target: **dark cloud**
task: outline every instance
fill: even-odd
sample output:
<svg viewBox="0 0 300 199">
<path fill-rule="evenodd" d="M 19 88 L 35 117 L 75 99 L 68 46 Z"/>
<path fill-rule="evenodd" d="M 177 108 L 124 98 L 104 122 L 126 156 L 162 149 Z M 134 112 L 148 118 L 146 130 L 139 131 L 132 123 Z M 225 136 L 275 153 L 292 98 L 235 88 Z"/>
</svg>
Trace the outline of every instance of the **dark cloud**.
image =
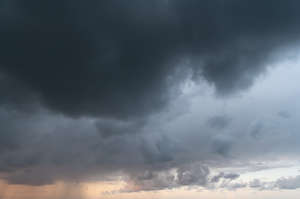
<svg viewBox="0 0 300 199">
<path fill-rule="evenodd" d="M 167 170 L 171 167 L 178 167 L 181 163 L 177 162 L 177 155 L 181 150 L 173 139 L 153 132 L 147 133 L 132 134 L 131 132 L 118 134 L 113 131 L 113 136 L 103 136 L 99 131 L 99 124 L 93 120 L 89 119 L 70 119 L 63 116 L 42 111 L 38 113 L 32 114 L 21 112 L 15 112 L 14 110 L 0 109 L 0 115 L 1 121 L 0 148 L 0 173 L 6 173 L 5 178 L 9 183 L 16 184 L 42 185 L 54 183 L 59 180 L 70 181 L 97 179 L 106 179 L 109 175 L 113 175 L 119 172 L 124 172 L 124 176 L 135 171 L 142 171 L 151 168 L 151 171 Z M 116 127 L 118 127 L 118 121 L 113 125 L 108 125 L 109 129 L 113 127 L 114 131 L 121 130 Z M 108 121 L 103 124 L 113 124 Z"/>
<path fill-rule="evenodd" d="M 299 154 L 299 145 L 295 136 L 283 138 L 272 133 L 272 139 L 268 139 L 264 136 L 259 142 L 246 136 L 242 133 L 235 136 L 231 131 L 214 134 L 215 130 L 199 133 L 198 124 L 195 129 L 195 134 L 191 134 L 192 128 L 189 123 L 180 125 L 184 132 L 179 135 L 172 128 L 162 132 L 155 128 L 159 124 L 167 122 L 158 117 L 159 123 L 152 121 L 150 125 L 143 126 L 141 133 L 123 132 L 117 127 L 122 124 L 136 130 L 136 125 L 132 123 L 122 122 L 115 120 L 103 120 L 101 125 L 105 124 L 108 130 L 117 131 L 108 136 L 99 133 L 99 120 L 88 118 L 71 118 L 43 110 L 30 114 L 23 111 L 19 112 L 9 109 L 0 109 L 1 124 L 0 145 L 0 172 L 5 174 L 3 178 L 9 183 L 14 184 L 41 185 L 50 184 L 57 181 L 74 182 L 97 180 L 119 179 L 120 174 L 128 184 L 126 191 L 134 191 L 168 189 L 184 186 L 198 186 L 215 188 L 222 186 L 232 189 L 237 189 L 240 184 L 236 180 L 239 176 L 232 172 L 221 172 L 215 175 L 210 170 L 217 168 L 241 166 L 246 166 L 246 170 L 257 171 L 257 165 L 253 165 L 253 161 L 260 158 L 264 160 L 268 160 L 265 155 L 275 152 L 279 155 Z M 170 128 L 170 123 L 164 125 L 160 128 Z M 268 169 L 261 165 L 259 169 Z M 298 135 L 298 131 L 294 131 L 295 135 Z M 294 151 L 286 154 L 285 151 Z M 291 139 L 296 141 L 291 144 Z M 198 122 L 199 118 L 193 118 Z"/>
<path fill-rule="evenodd" d="M 17 110 L 25 112 L 31 113 L 38 110 L 40 108 L 40 104 L 38 102 L 38 97 L 25 85 L 21 82 L 12 77 L 8 76 L 9 75 L 0 74 L 0 91 L 1 95 L 0 102 L 0 106 L 4 108 Z"/>
<path fill-rule="evenodd" d="M 238 0 L 222 1 L 217 0 L 209 1 L 182 1 L 178 0 L 166 1 L 155 0 L 149 1 L 136 0 L 128 2 L 118 0 L 108 1 L 93 1 L 87 2 L 64 0 L 48 0 L 42 2 L 13 0 L 1 2 L 0 19 L 1 27 L 0 32 L 0 71 L 18 80 L 37 96 L 42 104 L 50 109 L 72 116 L 101 116 L 119 118 L 136 117 L 149 114 L 161 109 L 169 100 L 171 88 L 181 82 L 186 73 L 192 72 L 195 79 L 202 77 L 214 85 L 219 94 L 227 94 L 249 87 L 259 73 L 265 71 L 265 63 L 271 60 L 270 54 L 276 50 L 298 41 L 299 29 L 298 23 L 300 16 L 297 9 L 299 2 L 295 0 L 264 2 L 256 0 L 236 1 Z M 188 63 L 182 64 L 182 59 L 189 59 Z"/>
<path fill-rule="evenodd" d="M 122 121 L 116 120 L 98 120 L 95 125 L 98 129 L 100 134 L 105 138 L 112 136 L 120 136 L 128 134 L 133 134 L 140 133 L 145 123 L 144 121 L 126 121 L 120 120 Z"/>
<path fill-rule="evenodd" d="M 247 122 L 235 116 L 241 123 L 231 123 L 231 119 L 223 115 L 217 115 L 206 121 L 208 125 L 199 130 L 199 120 L 192 122 L 178 119 L 178 124 L 172 126 L 170 119 L 178 115 L 178 111 L 153 115 L 164 108 L 177 92 L 181 83 L 191 77 L 193 81 L 204 79 L 214 86 L 219 95 L 228 95 L 249 87 L 261 73 L 265 72 L 268 63 L 280 58 L 275 56 L 277 51 L 298 43 L 300 27 L 298 23 L 300 15 L 297 9 L 300 5 L 299 0 L 274 0 L 270 3 L 257 0 L 201 0 L 168 0 L 132 0 L 128 2 L 121 0 L 101 0 L 85 2 L 74 0 L 47 0 L 40 2 L 35 1 L 5 0 L 0 3 L 0 172 L 9 183 L 16 184 L 44 185 L 60 181 L 71 181 L 95 179 L 99 180 L 108 178 L 119 173 L 128 177 L 128 191 L 168 189 L 183 186 L 207 186 L 211 183 L 231 182 L 239 177 L 235 173 L 220 173 L 215 176 L 210 176 L 210 166 L 215 168 L 231 163 L 235 157 L 242 162 L 258 156 L 263 157 L 262 151 L 275 151 L 284 154 L 293 148 L 298 155 L 299 149 L 297 139 L 289 140 L 293 136 L 299 135 L 292 131 L 298 126 L 291 128 L 290 137 L 263 132 L 265 123 L 255 123 L 250 130 L 250 134 L 255 140 L 243 135 L 248 126 Z M 228 187 L 236 188 L 247 186 L 233 181 Z M 217 132 L 230 126 L 237 128 L 231 131 Z"/>
</svg>

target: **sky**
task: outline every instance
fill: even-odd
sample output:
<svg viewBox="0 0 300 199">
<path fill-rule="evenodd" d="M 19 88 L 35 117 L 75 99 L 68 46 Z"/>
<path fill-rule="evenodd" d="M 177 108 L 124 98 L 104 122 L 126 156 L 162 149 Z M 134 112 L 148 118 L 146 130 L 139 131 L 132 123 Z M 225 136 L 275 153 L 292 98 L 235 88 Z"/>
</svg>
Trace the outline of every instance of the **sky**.
<svg viewBox="0 0 300 199">
<path fill-rule="evenodd" d="M 46 0 L 42 1 L 0 0 L 0 199 L 225 199 L 297 199 L 300 193 L 300 137 L 299 133 L 300 105 L 299 68 L 300 60 L 300 14 L 297 9 L 300 5 L 299 0 L 275 0 L 271 1 L 251 0 L 102 0 L 81 1 L 77 0 Z"/>
</svg>

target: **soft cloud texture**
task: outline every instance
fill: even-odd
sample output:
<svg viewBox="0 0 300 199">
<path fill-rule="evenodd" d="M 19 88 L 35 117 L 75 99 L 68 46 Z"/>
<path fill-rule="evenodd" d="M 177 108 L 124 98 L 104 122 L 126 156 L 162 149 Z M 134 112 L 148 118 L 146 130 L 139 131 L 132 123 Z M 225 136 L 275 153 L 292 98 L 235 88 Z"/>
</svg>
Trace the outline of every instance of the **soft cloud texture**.
<svg viewBox="0 0 300 199">
<path fill-rule="evenodd" d="M 248 187 L 258 189 L 294 189 L 299 187 L 298 177 L 284 177 L 270 183 L 259 179 L 245 181 L 238 181 L 242 175 L 253 170 L 266 169 L 263 164 L 281 160 L 298 160 L 299 148 L 299 114 L 297 108 L 300 95 L 298 80 L 300 72 L 296 65 L 300 64 L 297 47 L 299 36 L 299 1 L 295 0 L 264 2 L 256 0 L 234 0 L 222 1 L 218 0 L 190 1 L 133 0 L 128 2 L 118 0 L 85 2 L 64 0 L 48 0 L 41 2 L 12 0 L 1 2 L 0 17 L 0 124 L 0 177 L 10 184 L 23 184 L 37 186 L 52 184 L 59 181 L 70 182 L 85 182 L 109 180 L 124 180 L 127 184 L 120 192 L 148 191 L 178 188 L 182 186 L 235 189 Z"/>
<path fill-rule="evenodd" d="M 146 116 L 163 108 L 171 100 L 173 91 L 188 75 L 195 79 L 204 78 L 214 86 L 220 95 L 226 95 L 249 87 L 260 74 L 266 71 L 267 64 L 278 59 L 276 52 L 298 42 L 299 29 L 298 22 L 300 15 L 296 8 L 300 5 L 297 0 L 262 2 L 258 0 L 230 1 L 211 0 L 201 1 L 194 0 L 188 1 L 175 0 L 167 1 L 156 0 L 148 1 L 137 0 L 126 2 L 120 0 L 87 2 L 64 0 L 48 0 L 42 2 L 13 0 L 1 2 L 1 26 L 0 71 L 18 81 L 22 86 L 3 88 L 18 100 L 11 100 L 10 104 L 31 104 L 28 99 L 30 93 L 37 98 L 37 101 L 47 108 L 72 117 L 83 116 L 97 116 L 127 119 L 126 118 Z"/>
</svg>

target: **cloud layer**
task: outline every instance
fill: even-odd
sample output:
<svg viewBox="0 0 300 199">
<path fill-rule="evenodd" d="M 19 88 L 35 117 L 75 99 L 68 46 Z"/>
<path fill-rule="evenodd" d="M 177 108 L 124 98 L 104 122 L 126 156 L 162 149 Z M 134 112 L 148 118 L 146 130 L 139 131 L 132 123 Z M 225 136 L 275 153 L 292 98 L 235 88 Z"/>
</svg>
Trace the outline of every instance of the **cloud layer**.
<svg viewBox="0 0 300 199">
<path fill-rule="evenodd" d="M 219 0 L 201 1 L 194 0 L 185 2 L 179 0 L 163 1 L 158 0 L 146 1 L 137 0 L 126 2 L 118 0 L 85 2 L 64 0 L 46 1 L 42 2 L 13 0 L 1 2 L 1 26 L 0 71 L 18 80 L 36 96 L 39 102 L 48 108 L 72 116 L 98 116 L 118 118 L 127 118 L 147 115 L 159 110 L 167 104 L 171 96 L 170 91 L 189 75 L 196 79 L 200 77 L 205 79 L 215 86 L 218 93 L 224 95 L 249 87 L 259 73 L 265 71 L 266 63 L 272 60 L 271 53 L 298 41 L 299 30 L 298 21 L 300 17 L 297 8 L 300 3 L 296 0 L 264 2 L 249 0 L 242 1 L 232 0 L 224 2 Z M 15 93 L 14 88 L 9 88 L 10 92 Z"/>
<path fill-rule="evenodd" d="M 288 50 L 296 48 L 300 35 L 298 0 L 263 2 L 259 0 L 186 0 L 132 0 L 128 2 L 120 0 L 82 2 L 77 0 L 55 0 L 35 1 L 5 0 L 0 3 L 0 178 L 12 184 L 44 185 L 62 181 L 85 181 L 118 179 L 119 175 L 129 184 L 123 191 L 157 190 L 189 186 L 204 186 L 210 188 L 217 184 L 221 187 L 262 187 L 259 180 L 247 184 L 231 182 L 239 178 L 240 173 L 217 171 L 226 167 L 254 169 L 257 162 L 285 157 L 294 158 L 300 151 L 297 141 L 299 128 L 297 111 L 292 107 L 300 96 L 296 86 L 299 70 L 289 71 L 285 68 L 275 74 L 275 80 L 265 83 L 261 77 L 276 63 L 287 59 Z M 276 188 L 298 188 L 298 178 L 276 180 Z M 247 89 L 254 83 L 262 86 L 239 98 L 228 97 Z"/>
</svg>

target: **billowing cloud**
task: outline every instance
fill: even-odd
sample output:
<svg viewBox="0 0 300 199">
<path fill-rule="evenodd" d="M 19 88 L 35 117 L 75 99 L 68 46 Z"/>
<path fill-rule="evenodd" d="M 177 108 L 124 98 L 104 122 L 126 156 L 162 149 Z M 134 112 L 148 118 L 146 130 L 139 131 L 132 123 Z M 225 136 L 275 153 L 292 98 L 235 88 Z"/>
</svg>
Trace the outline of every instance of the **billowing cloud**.
<svg viewBox="0 0 300 199">
<path fill-rule="evenodd" d="M 135 175 L 137 174 L 131 176 L 128 185 L 122 191 L 128 192 L 135 191 L 146 191 L 168 189 L 172 189 L 183 186 L 206 186 L 208 183 L 208 178 L 210 173 L 209 169 L 205 166 L 197 164 L 193 164 L 191 165 L 182 165 L 181 167 L 162 172 L 157 172 L 147 171 L 141 174 Z"/>
<path fill-rule="evenodd" d="M 226 94 L 249 87 L 259 74 L 265 71 L 267 63 L 273 59 L 271 55 L 278 50 L 298 41 L 299 30 L 298 21 L 300 17 L 298 10 L 299 2 L 296 0 L 264 2 L 251 0 L 241 1 L 231 0 L 226 2 L 217 0 L 209 1 L 182 1 L 178 0 L 164 1 L 157 0 L 147 1 L 134 0 L 129 3 L 117 0 L 84 2 L 64 0 L 44 1 L 44 2 L 12 0 L 14 1 L 2 1 L 1 17 L 0 52 L 0 71 L 16 79 L 38 97 L 39 102 L 48 108 L 72 116 L 100 116 L 118 118 L 138 117 L 161 110 L 171 98 L 171 90 L 189 75 L 194 79 L 203 78 L 214 85 L 219 94 Z M 21 91 L 10 89 L 12 93 Z"/>
<path fill-rule="evenodd" d="M 247 187 L 253 188 L 270 187 L 268 183 L 259 180 L 244 182 L 237 180 L 247 171 L 256 169 L 261 162 L 282 159 L 297 159 L 299 152 L 299 115 L 294 107 L 298 102 L 299 94 L 297 84 L 299 69 L 286 70 L 296 63 L 287 55 L 289 50 L 296 47 L 300 38 L 299 11 L 300 1 L 294 0 L 264 2 L 257 0 L 201 0 L 168 0 L 132 0 L 128 2 L 120 0 L 82 2 L 77 0 L 47 0 L 40 2 L 32 1 L 4 0 L 0 4 L 0 178 L 11 184 L 44 185 L 62 181 L 89 181 L 121 179 L 128 183 L 122 192 L 179 188 L 180 186 L 235 189 Z M 298 178 L 282 178 L 271 185 L 280 189 L 297 188 Z M 272 73 L 277 61 L 290 60 L 270 80 L 262 78 L 261 74 Z M 231 95 L 249 88 L 254 82 L 260 86 L 236 96 Z"/>
</svg>

